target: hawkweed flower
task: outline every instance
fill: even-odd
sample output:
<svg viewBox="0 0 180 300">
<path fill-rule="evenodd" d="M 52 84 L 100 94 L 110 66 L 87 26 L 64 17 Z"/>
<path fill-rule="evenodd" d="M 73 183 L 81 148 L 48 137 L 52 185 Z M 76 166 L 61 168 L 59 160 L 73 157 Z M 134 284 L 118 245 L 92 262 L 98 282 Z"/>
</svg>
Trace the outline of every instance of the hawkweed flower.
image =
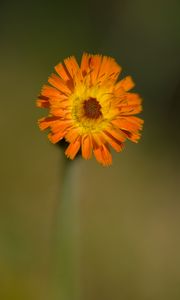
<svg viewBox="0 0 180 300">
<path fill-rule="evenodd" d="M 142 109 L 140 96 L 136 93 L 128 92 L 134 87 L 134 83 L 130 75 L 119 81 L 118 77 L 121 71 L 121 67 L 116 62 L 113 58 L 100 55 L 93 55 L 84 53 L 81 62 L 80 67 L 74 56 L 65 59 L 64 63 L 60 63 L 54 67 L 57 74 L 51 74 L 48 80 L 50 85 L 44 85 L 38 98 L 36 106 L 49 109 L 49 116 L 39 119 L 39 126 L 41 130 L 49 128 L 50 130 L 48 137 L 52 143 L 56 143 L 63 139 L 69 143 L 65 153 L 68 158 L 74 159 L 80 149 L 84 159 L 90 159 L 93 153 L 98 162 L 105 166 L 112 164 L 112 157 L 110 151 L 110 146 L 118 152 L 122 151 L 126 138 L 136 143 L 140 137 L 139 132 L 142 128 L 143 121 L 134 115 L 138 114 Z"/>
</svg>

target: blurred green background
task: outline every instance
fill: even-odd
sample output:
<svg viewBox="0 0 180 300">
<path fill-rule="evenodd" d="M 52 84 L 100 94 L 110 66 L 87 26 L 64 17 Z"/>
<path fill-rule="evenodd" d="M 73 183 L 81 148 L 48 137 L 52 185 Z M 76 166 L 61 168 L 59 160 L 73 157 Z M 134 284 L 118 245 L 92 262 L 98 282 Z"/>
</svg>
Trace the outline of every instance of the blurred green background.
<svg viewBox="0 0 180 300">
<path fill-rule="evenodd" d="M 180 299 L 180 171 L 179 159 L 180 101 L 180 0 L 139 0 L 43 1 L 20 1 L 1 1 L 0 8 L 1 36 L 0 58 L 1 100 L 0 120 L 1 124 L 1 169 L 0 236 L 0 299 L 53 300 L 110 300 L 176 300 Z M 142 138 L 138 146 L 127 142 L 125 150 L 120 154 L 113 153 L 113 167 L 103 169 L 95 160 L 85 161 L 78 159 L 71 163 L 71 168 L 67 182 L 68 186 L 64 193 L 63 154 L 58 147 L 50 144 L 45 134 L 40 133 L 36 120 L 47 113 L 35 107 L 35 99 L 55 64 L 72 54 L 80 58 L 83 51 L 113 56 L 123 68 L 123 76 L 131 74 L 136 83 L 136 91 L 140 93 L 144 100 L 144 110 L 141 116 L 146 120 Z M 60 196 L 63 192 L 67 200 L 63 203 Z"/>
</svg>

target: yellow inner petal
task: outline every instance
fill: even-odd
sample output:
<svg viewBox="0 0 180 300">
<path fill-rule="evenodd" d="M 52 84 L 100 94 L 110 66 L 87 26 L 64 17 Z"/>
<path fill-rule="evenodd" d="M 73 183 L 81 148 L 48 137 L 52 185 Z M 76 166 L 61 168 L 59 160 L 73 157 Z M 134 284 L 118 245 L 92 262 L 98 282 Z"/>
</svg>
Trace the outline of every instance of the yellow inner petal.
<svg viewBox="0 0 180 300">
<path fill-rule="evenodd" d="M 74 92 L 70 95 L 69 100 L 72 117 L 76 125 L 80 128 L 81 134 L 92 132 L 98 132 L 104 129 L 117 112 L 113 107 L 113 101 L 114 95 L 113 90 L 113 86 L 98 86 L 98 85 L 86 88 L 88 87 L 84 82 L 80 85 L 76 86 Z M 88 118 L 84 108 L 84 103 L 90 99 L 96 99 L 99 104 L 101 108 L 101 115 L 97 118 Z"/>
</svg>

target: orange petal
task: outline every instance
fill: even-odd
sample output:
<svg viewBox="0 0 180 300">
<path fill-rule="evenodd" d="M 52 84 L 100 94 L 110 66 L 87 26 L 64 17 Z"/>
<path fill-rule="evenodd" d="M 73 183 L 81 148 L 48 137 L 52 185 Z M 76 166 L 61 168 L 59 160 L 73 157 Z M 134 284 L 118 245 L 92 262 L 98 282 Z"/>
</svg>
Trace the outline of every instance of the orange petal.
<svg viewBox="0 0 180 300">
<path fill-rule="evenodd" d="M 75 57 L 73 55 L 72 57 L 68 57 L 70 58 L 64 60 L 65 65 L 69 73 L 72 78 L 72 87 L 76 86 L 82 82 L 83 81 L 83 77 L 79 66 L 77 62 Z"/>
<path fill-rule="evenodd" d="M 105 139 L 101 133 L 96 133 L 98 132 L 92 134 L 92 142 L 93 148 L 97 148 L 101 146 L 101 145 L 105 143 Z"/>
<path fill-rule="evenodd" d="M 82 141 L 81 145 L 82 149 L 82 154 L 83 158 L 87 159 L 91 159 L 90 158 L 92 154 L 92 142 L 91 137 L 90 135 L 86 135 L 82 137 Z"/>
<path fill-rule="evenodd" d="M 51 115 L 57 116 L 63 118 L 71 117 L 71 115 L 67 109 L 62 107 L 54 107 L 53 105 L 50 109 L 50 114 L 53 114 Z"/>
<path fill-rule="evenodd" d="M 101 84 L 102 83 L 107 80 L 111 80 L 115 81 L 119 75 L 121 70 L 121 67 L 117 64 L 113 58 L 105 56 L 103 56 L 101 65 L 100 70 L 98 76 L 98 80 Z"/>
<path fill-rule="evenodd" d="M 65 134 L 63 131 L 59 131 L 56 133 L 49 133 L 48 137 L 50 141 L 54 144 L 58 142 L 62 139 L 63 139 Z"/>
<path fill-rule="evenodd" d="M 126 92 L 124 95 L 124 101 L 121 102 L 122 107 L 124 104 L 125 106 L 128 105 L 140 105 L 142 102 L 142 100 L 139 94 L 135 93 Z"/>
<path fill-rule="evenodd" d="M 67 120 L 63 121 L 64 120 L 58 119 L 60 120 L 55 123 L 51 125 L 51 132 L 48 136 L 49 140 L 53 143 L 57 143 L 59 141 L 63 138 L 64 138 L 68 130 L 71 130 L 72 122 L 71 120 Z"/>
<path fill-rule="evenodd" d="M 134 93 L 126 93 L 121 96 L 118 97 L 120 101 L 117 104 L 119 108 L 121 116 L 122 115 L 129 115 L 136 114 L 142 111 L 142 107 L 141 104 L 142 100 L 138 94 Z"/>
<path fill-rule="evenodd" d="M 81 68 L 80 66 L 82 73 L 82 75 L 85 76 L 89 73 L 90 68 L 90 64 L 92 55 L 85 53 L 84 52 L 82 57 L 81 64 Z"/>
<path fill-rule="evenodd" d="M 80 148 L 80 137 L 78 137 L 74 142 L 70 143 L 65 152 L 66 156 L 71 159 L 73 160 L 78 152 Z"/>
<path fill-rule="evenodd" d="M 45 96 L 49 98 L 53 97 L 56 98 L 65 98 L 65 96 L 61 93 L 60 92 L 60 91 L 53 87 L 48 85 L 43 85 L 42 89 L 41 90 L 41 95 Z"/>
<path fill-rule="evenodd" d="M 130 132 L 126 131 L 128 132 L 125 131 L 123 132 L 126 132 L 127 135 L 129 140 L 130 140 L 135 143 L 138 143 L 139 140 L 141 136 L 142 135 L 138 132 Z"/>
<path fill-rule="evenodd" d="M 134 142 L 137 143 L 138 143 L 139 139 L 141 138 L 141 134 L 139 133 L 131 133 L 131 135 L 129 139 Z"/>
<path fill-rule="evenodd" d="M 58 74 L 65 82 L 71 80 L 71 77 L 68 71 L 67 72 L 67 68 L 61 63 L 59 63 L 59 64 L 55 66 L 55 69 Z"/>
<path fill-rule="evenodd" d="M 118 140 L 109 133 L 106 131 L 101 133 L 105 136 L 105 140 L 118 152 L 121 152 L 124 146 L 124 144 Z"/>
<path fill-rule="evenodd" d="M 117 83 L 115 87 L 115 88 L 116 93 L 119 89 L 120 92 L 123 88 L 124 91 L 128 91 L 134 87 L 135 85 L 135 84 L 132 79 L 131 76 L 128 76 L 126 77 Z"/>
<path fill-rule="evenodd" d="M 121 131 L 119 128 L 113 128 L 113 126 L 110 127 L 105 130 L 104 131 L 104 132 L 109 134 L 115 138 L 117 140 L 121 142 L 124 142 L 126 139 L 126 135 L 122 132 Z M 114 120 L 110 122 L 114 124 L 113 125 L 115 124 L 115 120 Z"/>
<path fill-rule="evenodd" d="M 144 120 L 141 119 L 141 118 L 134 116 L 131 116 L 127 117 L 127 121 L 128 120 L 132 122 L 135 123 L 140 126 L 144 124 Z"/>
<path fill-rule="evenodd" d="M 79 135 L 79 129 L 75 127 L 76 128 L 70 128 L 72 129 L 67 131 L 69 132 L 66 133 L 65 139 L 70 143 L 74 142 L 77 138 Z"/>
<path fill-rule="evenodd" d="M 97 80 L 98 80 L 98 76 L 101 65 L 102 57 L 102 55 L 92 55 L 90 62 L 90 67 L 92 71 L 91 74 L 92 84 L 96 84 Z"/>
<path fill-rule="evenodd" d="M 51 116 L 53 117 L 45 117 L 38 120 L 38 123 L 41 130 L 47 129 L 47 128 L 52 126 L 52 124 L 54 124 L 58 122 L 59 120 L 59 118 L 57 117 Z"/>
<path fill-rule="evenodd" d="M 80 76 L 80 72 L 79 71 L 80 69 L 76 59 L 74 56 L 72 56 L 64 60 L 65 65 L 71 77 L 74 78 L 76 76 Z"/>
<path fill-rule="evenodd" d="M 125 106 L 120 106 L 119 111 L 120 109 L 120 115 L 124 116 L 128 115 L 132 115 L 140 113 L 142 110 L 142 106 L 140 105 L 125 105 L 127 106 L 123 105 Z"/>
<path fill-rule="evenodd" d="M 94 151 L 93 151 L 97 161 L 103 165 L 104 166 L 108 166 L 112 164 L 112 157 L 110 152 L 108 148 L 108 147 L 103 144 L 99 147 L 94 149 Z"/>
<path fill-rule="evenodd" d="M 59 131 L 64 131 L 62 132 L 68 131 L 66 130 L 72 127 L 72 120 L 68 120 L 60 119 L 59 117 L 58 121 L 55 122 L 51 124 L 51 130 L 53 133 L 57 133 Z"/>
<path fill-rule="evenodd" d="M 71 91 L 67 85 L 60 77 L 53 73 L 52 73 L 48 80 L 49 83 L 56 88 L 62 93 L 66 95 L 68 95 L 72 92 Z"/>
<path fill-rule="evenodd" d="M 135 132 L 141 129 L 142 129 L 142 125 L 134 122 L 132 122 L 130 116 L 128 119 L 128 117 L 126 118 L 119 118 L 119 128 L 122 130 L 130 131 L 131 132 Z"/>
<path fill-rule="evenodd" d="M 40 95 L 37 100 L 36 103 L 37 107 L 46 108 L 48 108 L 50 105 L 49 101 L 49 97 L 48 97 L 41 95 Z"/>
</svg>

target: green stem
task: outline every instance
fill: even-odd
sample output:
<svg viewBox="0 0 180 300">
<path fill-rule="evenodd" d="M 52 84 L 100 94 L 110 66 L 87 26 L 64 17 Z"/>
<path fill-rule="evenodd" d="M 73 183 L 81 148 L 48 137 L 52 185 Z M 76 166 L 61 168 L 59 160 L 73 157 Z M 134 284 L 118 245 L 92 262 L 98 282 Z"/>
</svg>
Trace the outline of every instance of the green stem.
<svg viewBox="0 0 180 300">
<path fill-rule="evenodd" d="M 78 271 L 77 260 L 78 256 L 77 241 L 77 236 L 79 224 L 79 210 L 78 203 L 76 203 L 76 197 L 75 193 L 76 189 L 76 161 L 71 162 L 66 159 L 64 163 L 64 168 L 63 179 L 61 183 L 61 196 L 58 204 L 55 210 L 55 222 L 56 242 L 57 240 L 56 246 L 55 257 L 58 260 L 53 259 L 57 264 L 55 265 L 56 283 L 60 294 L 57 299 L 68 300 L 74 300 L 79 299 L 78 292 L 79 289 L 77 285 Z"/>
</svg>

